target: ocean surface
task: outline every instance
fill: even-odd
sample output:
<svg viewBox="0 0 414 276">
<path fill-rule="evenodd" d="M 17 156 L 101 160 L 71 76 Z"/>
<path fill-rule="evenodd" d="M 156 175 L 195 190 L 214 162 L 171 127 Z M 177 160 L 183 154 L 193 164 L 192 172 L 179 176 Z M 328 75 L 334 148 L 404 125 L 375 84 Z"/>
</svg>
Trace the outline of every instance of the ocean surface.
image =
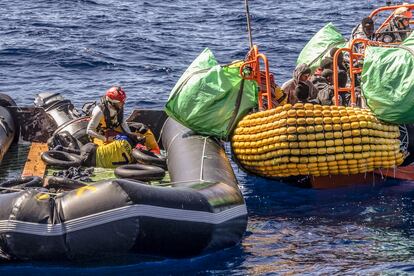
<svg viewBox="0 0 414 276">
<path fill-rule="evenodd" d="M 173 86 L 190 63 L 204 48 L 209 47 L 222 64 L 244 58 L 249 48 L 243 0 L 195 0 L 191 1 L 177 0 L 150 1 L 134 0 L 38 0 L 34 1 L 10 0 L 0 2 L 0 90 L 12 96 L 19 105 L 31 105 L 36 94 L 45 91 L 60 92 L 80 108 L 86 101 L 96 101 L 111 85 L 122 85 L 128 93 L 127 112 L 135 108 L 162 108 Z M 243 239 L 239 245 L 218 252 L 187 259 L 146 259 L 135 257 L 119 260 L 77 263 L 17 263 L 0 265 L 0 274 L 42 274 L 193 275 L 275 275 L 282 274 L 329 275 L 414 274 L 414 183 L 391 181 L 381 184 L 324 190 L 300 188 L 244 174 L 233 164 L 249 213 L 249 223 Z M 358 22 L 386 1 L 335 0 L 315 1 L 250 0 L 250 7 L 253 41 L 268 58 L 277 82 L 281 84 L 290 78 L 299 52 L 309 39 L 328 22 L 333 22 L 346 38 Z"/>
</svg>

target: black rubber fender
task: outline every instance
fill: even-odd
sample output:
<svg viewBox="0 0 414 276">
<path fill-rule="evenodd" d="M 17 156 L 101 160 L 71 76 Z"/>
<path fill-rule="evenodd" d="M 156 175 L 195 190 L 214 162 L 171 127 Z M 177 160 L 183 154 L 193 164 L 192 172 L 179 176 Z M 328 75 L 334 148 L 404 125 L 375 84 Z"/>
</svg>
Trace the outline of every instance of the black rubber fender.
<svg viewBox="0 0 414 276">
<path fill-rule="evenodd" d="M 0 106 L 5 107 L 13 106 L 17 106 L 16 102 L 8 95 L 6 94 L 0 93 Z M 16 117 L 13 117 L 13 121 L 15 126 L 15 135 L 13 141 L 14 142 L 18 142 L 20 133 L 20 128 L 19 123 Z"/>
<path fill-rule="evenodd" d="M 79 150 L 79 144 L 77 139 L 67 131 L 63 131 L 58 133 L 54 133 L 52 137 L 49 138 L 47 142 L 49 147 L 53 148 L 60 145 L 66 148 L 71 148 L 75 150 Z"/>
<path fill-rule="evenodd" d="M 75 167 L 81 166 L 82 162 L 82 160 L 80 156 L 75 154 L 69 153 L 63 151 L 53 150 L 48 150 L 50 151 L 43 152 L 41 155 L 42 160 L 46 163 L 51 166 L 64 168 Z"/>
<path fill-rule="evenodd" d="M 59 189 L 70 190 L 77 189 L 82 187 L 87 186 L 87 185 L 79 181 L 63 177 L 56 177 L 52 176 L 54 177 L 48 177 L 47 184 L 47 188 L 53 188 L 57 190 Z"/>
<path fill-rule="evenodd" d="M 160 167 L 164 169 L 165 171 L 167 168 L 166 158 L 159 157 L 150 151 L 138 149 L 134 149 L 132 152 L 132 155 L 137 162 L 141 164 L 152 165 Z"/>
<path fill-rule="evenodd" d="M 117 167 L 114 172 L 116 177 L 121 178 L 127 178 L 142 181 L 154 181 L 163 179 L 165 175 L 165 170 L 160 167 L 151 165 L 139 164 L 130 164 Z"/>
<path fill-rule="evenodd" d="M 42 178 L 41 178 L 37 176 L 28 176 L 26 177 L 20 177 L 10 180 L 0 183 L 0 187 L 7 188 L 12 188 L 19 189 L 29 187 L 42 187 Z M 0 189 L 1 194 L 2 193 L 7 193 L 11 191 L 9 190 L 4 190 Z"/>
</svg>

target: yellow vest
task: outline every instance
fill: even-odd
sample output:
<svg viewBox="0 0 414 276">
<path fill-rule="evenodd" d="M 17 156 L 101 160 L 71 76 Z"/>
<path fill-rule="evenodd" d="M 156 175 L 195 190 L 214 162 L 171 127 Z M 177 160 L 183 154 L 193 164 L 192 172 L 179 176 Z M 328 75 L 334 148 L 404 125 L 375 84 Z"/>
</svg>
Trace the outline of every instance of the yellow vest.
<svg viewBox="0 0 414 276">
<path fill-rule="evenodd" d="M 103 136 L 108 129 L 109 131 L 109 129 L 106 124 L 105 117 L 103 116 L 100 121 L 97 128 L 99 132 L 100 132 Z M 123 131 L 121 127 L 122 126 L 119 126 L 114 129 L 111 129 L 120 133 L 124 132 Z"/>
</svg>

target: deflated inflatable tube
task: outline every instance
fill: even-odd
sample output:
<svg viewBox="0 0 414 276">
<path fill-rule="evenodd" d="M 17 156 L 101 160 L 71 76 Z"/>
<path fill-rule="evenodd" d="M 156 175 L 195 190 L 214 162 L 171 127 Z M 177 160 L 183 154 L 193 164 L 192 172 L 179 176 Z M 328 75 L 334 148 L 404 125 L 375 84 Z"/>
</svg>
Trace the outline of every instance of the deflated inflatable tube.
<svg viewBox="0 0 414 276">
<path fill-rule="evenodd" d="M 47 188 L 71 190 L 83 187 L 87 185 L 79 181 L 67 178 L 61 177 L 49 177 L 47 183 L 48 183 Z"/>
<path fill-rule="evenodd" d="M 165 171 L 167 168 L 166 158 L 161 158 L 157 156 L 153 153 L 149 151 L 145 151 L 137 149 L 132 150 L 132 155 L 138 163 L 144 164 L 157 166 L 163 168 Z"/>
<path fill-rule="evenodd" d="M 15 117 L 11 118 L 13 124 L 9 126 L 13 132 L 14 137 L 13 138 L 13 142 L 18 142 L 20 133 L 19 122 L 17 118 Z M 16 106 L 16 104 L 14 100 L 9 96 L 5 94 L 1 93 L 0 94 L 0 106 L 6 108 L 10 106 Z M 6 112 L 2 111 L 0 113 L 3 114 Z M 6 114 L 10 116 L 6 116 L 7 117 L 11 116 L 9 115 L 11 114 Z M 5 117 L 4 115 L 0 115 L 3 117 Z M 4 143 L 1 144 L 4 145 Z"/>
<path fill-rule="evenodd" d="M 126 178 L 143 181 L 154 181 L 163 179 L 165 175 L 165 170 L 157 166 L 148 165 L 142 164 L 128 164 L 130 165 L 125 165 L 117 167 L 114 172 L 118 178 Z"/>
<path fill-rule="evenodd" d="M 42 153 L 41 157 L 44 162 L 51 166 L 66 168 L 71 167 L 76 167 L 81 165 L 82 163 L 80 156 L 62 151 L 52 150 L 50 150 L 43 153 Z"/>
<path fill-rule="evenodd" d="M 17 189 L 29 187 L 42 187 L 42 178 L 41 178 L 37 176 L 29 176 L 27 177 L 21 177 L 7 181 L 0 183 L 0 187 L 7 188 L 13 188 Z M 4 190 L 0 189 L 1 194 L 2 193 L 6 193 L 10 191 L 8 190 Z"/>
</svg>

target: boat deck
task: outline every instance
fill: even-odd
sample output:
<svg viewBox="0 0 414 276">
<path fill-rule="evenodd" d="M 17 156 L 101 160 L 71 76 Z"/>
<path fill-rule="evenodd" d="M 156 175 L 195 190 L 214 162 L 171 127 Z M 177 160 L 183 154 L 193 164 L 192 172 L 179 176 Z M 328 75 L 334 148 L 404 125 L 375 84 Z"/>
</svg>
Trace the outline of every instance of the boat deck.
<svg viewBox="0 0 414 276">
<path fill-rule="evenodd" d="M 23 177 L 32 176 L 44 177 L 46 170 L 46 165 L 41 159 L 41 153 L 47 151 L 49 146 L 45 143 L 37 143 L 33 142 L 30 147 L 30 149 L 27 156 L 27 160 L 23 169 L 22 175 Z"/>
</svg>

